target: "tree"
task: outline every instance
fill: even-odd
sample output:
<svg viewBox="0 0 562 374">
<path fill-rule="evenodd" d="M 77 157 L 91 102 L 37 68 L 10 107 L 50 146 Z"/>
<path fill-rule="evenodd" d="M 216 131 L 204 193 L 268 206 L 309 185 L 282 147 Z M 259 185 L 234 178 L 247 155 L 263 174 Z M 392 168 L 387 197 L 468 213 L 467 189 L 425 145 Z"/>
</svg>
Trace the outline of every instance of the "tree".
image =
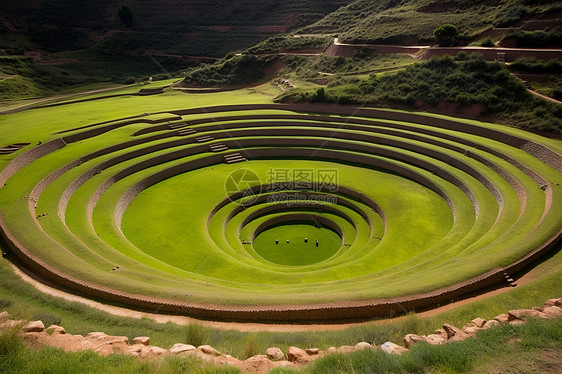
<svg viewBox="0 0 562 374">
<path fill-rule="evenodd" d="M 117 13 L 122 22 L 128 27 L 132 27 L 133 25 L 133 14 L 129 6 L 125 5 L 121 5 L 119 8 Z"/>
<path fill-rule="evenodd" d="M 437 41 L 440 45 L 444 45 L 451 44 L 455 39 L 458 34 L 458 30 L 454 25 L 450 24 L 443 24 L 435 29 L 433 34 Z"/>
</svg>

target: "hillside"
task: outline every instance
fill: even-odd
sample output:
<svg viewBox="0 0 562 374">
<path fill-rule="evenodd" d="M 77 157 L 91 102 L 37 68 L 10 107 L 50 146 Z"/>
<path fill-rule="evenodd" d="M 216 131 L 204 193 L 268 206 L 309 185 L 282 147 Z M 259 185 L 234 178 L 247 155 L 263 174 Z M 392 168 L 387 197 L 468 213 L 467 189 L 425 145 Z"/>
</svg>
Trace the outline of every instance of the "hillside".
<svg viewBox="0 0 562 374">
<path fill-rule="evenodd" d="M 504 28 L 514 26 L 521 26 L 533 29 L 542 29 L 555 26 L 560 23 L 561 1 L 545 0 L 538 1 L 522 0 L 504 0 L 500 1 L 480 0 L 465 1 L 453 0 L 357 0 L 352 3 L 339 9 L 317 22 L 302 29 L 301 33 L 339 33 L 340 40 L 348 42 L 364 42 L 404 44 L 426 43 L 432 41 L 432 32 L 436 27 L 447 22 L 458 26 L 459 32 L 464 38 L 469 39 L 495 27 Z"/>
</svg>

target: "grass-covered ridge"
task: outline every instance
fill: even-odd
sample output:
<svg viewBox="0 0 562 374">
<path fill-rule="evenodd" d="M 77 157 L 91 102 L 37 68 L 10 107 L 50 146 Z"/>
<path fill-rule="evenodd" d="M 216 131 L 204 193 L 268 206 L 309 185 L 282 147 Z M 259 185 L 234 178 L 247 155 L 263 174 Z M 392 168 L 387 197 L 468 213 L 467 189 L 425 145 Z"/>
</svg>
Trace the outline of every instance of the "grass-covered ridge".
<svg viewBox="0 0 562 374">
<path fill-rule="evenodd" d="M 447 56 L 415 64 L 398 72 L 372 76 L 366 79 L 350 78 L 337 80 L 331 83 L 325 88 L 303 90 L 295 89 L 279 97 L 278 102 L 335 102 L 343 104 L 371 104 L 402 105 L 412 108 L 425 105 L 436 106 L 441 102 L 454 103 L 466 108 L 472 104 L 482 104 L 482 114 L 496 116 L 503 121 L 519 127 L 557 132 L 562 132 L 562 105 L 548 102 L 529 93 L 520 81 L 513 77 L 505 67 L 497 63 L 484 61 L 477 55 L 468 56 L 460 53 L 455 59 Z"/>
<path fill-rule="evenodd" d="M 467 40 L 492 27 L 509 27 L 520 21 L 545 14 L 560 12 L 561 8 L 558 1 L 543 1 L 539 2 L 524 0 L 505 0 L 500 2 L 490 1 L 469 1 L 385 0 L 376 1 L 364 0 L 357 0 L 348 5 L 344 6 L 315 23 L 302 29 L 301 33 L 338 33 L 341 40 L 349 42 L 369 42 L 391 44 L 412 44 L 434 42 L 433 33 L 435 28 L 443 24 L 454 24 L 459 28 L 460 38 Z"/>
</svg>

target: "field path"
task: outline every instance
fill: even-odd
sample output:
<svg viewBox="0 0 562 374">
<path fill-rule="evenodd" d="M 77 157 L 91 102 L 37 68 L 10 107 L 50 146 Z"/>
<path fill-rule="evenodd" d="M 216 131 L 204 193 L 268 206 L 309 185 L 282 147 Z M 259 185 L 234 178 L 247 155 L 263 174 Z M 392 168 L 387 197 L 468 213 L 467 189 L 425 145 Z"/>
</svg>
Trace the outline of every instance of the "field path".
<svg viewBox="0 0 562 374">
<path fill-rule="evenodd" d="M 201 320 L 188 317 L 154 313 L 142 312 L 98 302 L 51 287 L 33 278 L 12 263 L 12 269 L 22 280 L 36 288 L 40 292 L 72 302 L 77 302 L 92 308 L 117 316 L 138 319 L 149 318 L 159 323 L 171 322 L 180 325 L 186 325 L 193 322 L 213 328 L 227 330 L 235 330 L 243 332 L 257 332 L 261 331 L 276 332 L 326 331 L 342 330 L 355 326 L 375 323 L 383 324 L 401 319 L 406 317 L 389 318 L 371 322 L 331 324 L 307 324 L 303 325 L 285 324 L 244 323 L 232 322 L 221 322 Z M 431 317 L 470 303 L 507 292 L 513 288 L 506 286 L 463 299 L 449 304 L 416 314 L 419 318 Z M 541 270 L 534 268 L 517 279 L 517 285 L 523 285 L 528 283 L 540 276 Z"/>
</svg>

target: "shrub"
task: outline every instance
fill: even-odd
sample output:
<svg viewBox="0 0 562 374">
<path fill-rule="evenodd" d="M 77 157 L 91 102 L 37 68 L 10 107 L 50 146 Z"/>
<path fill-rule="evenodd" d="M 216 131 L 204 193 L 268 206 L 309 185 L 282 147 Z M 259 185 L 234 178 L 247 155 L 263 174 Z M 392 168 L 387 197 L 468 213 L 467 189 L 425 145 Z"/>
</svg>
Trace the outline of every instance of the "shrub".
<svg viewBox="0 0 562 374">
<path fill-rule="evenodd" d="M 439 44 L 442 45 L 449 44 L 453 42 L 458 34 L 458 29 L 454 25 L 450 24 L 443 24 L 434 30 L 433 34 Z"/>
<path fill-rule="evenodd" d="M 209 332 L 207 328 L 197 323 L 190 323 L 185 330 L 185 339 L 186 343 L 190 344 L 196 347 L 200 346 L 205 344 L 209 337 Z"/>
</svg>

